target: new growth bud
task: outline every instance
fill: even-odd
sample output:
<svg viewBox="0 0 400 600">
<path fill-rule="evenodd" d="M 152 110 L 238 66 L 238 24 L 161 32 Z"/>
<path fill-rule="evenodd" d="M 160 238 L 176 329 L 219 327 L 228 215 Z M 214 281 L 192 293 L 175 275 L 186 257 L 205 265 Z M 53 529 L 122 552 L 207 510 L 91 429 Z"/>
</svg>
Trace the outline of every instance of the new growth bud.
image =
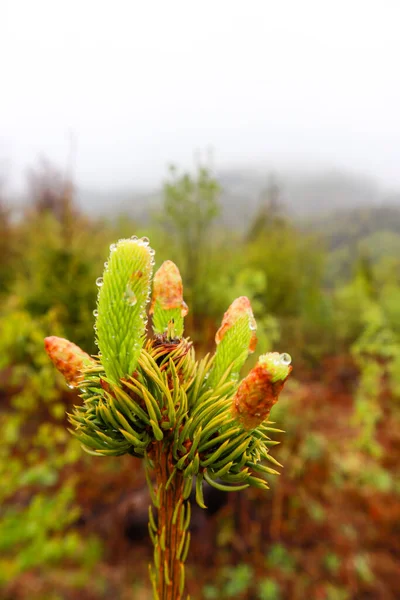
<svg viewBox="0 0 400 600">
<path fill-rule="evenodd" d="M 129 376 L 134 372 L 144 342 L 147 322 L 146 307 L 148 301 L 153 265 L 153 258 L 154 252 L 149 246 L 149 239 L 133 237 L 129 239 L 122 239 L 110 247 L 110 255 L 103 274 L 99 288 L 96 324 L 99 350 L 102 356 L 102 361 L 107 377 L 116 383 L 122 378 Z"/>
<path fill-rule="evenodd" d="M 254 352 L 257 342 L 256 331 L 257 325 L 254 317 L 249 299 L 245 295 L 233 301 L 225 313 L 221 325 L 216 334 L 215 339 L 217 347 L 213 368 L 210 374 L 209 381 L 210 387 L 216 386 L 220 381 L 228 369 L 230 369 L 229 375 L 231 380 L 235 381 L 239 378 L 239 374 L 250 352 Z"/>
<path fill-rule="evenodd" d="M 182 279 L 178 268 L 172 261 L 168 260 L 163 263 L 154 276 L 153 283 L 153 291 L 150 312 L 153 316 L 153 327 L 156 334 L 168 333 L 170 338 L 176 336 L 181 338 L 183 331 L 183 318 L 188 314 L 188 308 L 183 299 L 183 288 Z"/>
<path fill-rule="evenodd" d="M 267 419 L 273 406 L 277 401 L 284 385 L 292 369 L 290 365 L 291 357 L 287 353 L 281 354 L 274 352 L 260 356 L 258 363 L 242 381 L 233 399 L 232 410 L 236 419 L 239 420 L 245 429 L 254 429 Z"/>
<path fill-rule="evenodd" d="M 82 370 L 86 367 L 95 366 L 96 362 L 85 352 L 78 346 L 66 339 L 54 336 L 51 336 L 44 339 L 45 350 L 57 369 L 64 377 L 70 387 L 77 387 L 83 380 Z"/>
<path fill-rule="evenodd" d="M 256 331 L 257 327 L 249 299 L 245 296 L 241 296 L 233 301 L 225 313 L 221 325 L 216 334 L 215 339 L 217 346 L 223 340 L 226 334 L 242 317 L 247 316 L 248 318 L 249 327 L 251 334 L 248 348 L 249 352 L 254 352 L 257 344 L 257 340 Z"/>
<path fill-rule="evenodd" d="M 187 306 L 183 300 L 183 285 L 181 276 L 178 267 L 171 261 L 167 259 L 161 266 L 154 275 L 153 286 L 152 305 L 151 303 L 150 313 L 153 313 L 156 302 L 158 301 L 162 309 L 167 310 L 177 308 L 181 308 L 184 313 L 187 314 Z"/>
</svg>

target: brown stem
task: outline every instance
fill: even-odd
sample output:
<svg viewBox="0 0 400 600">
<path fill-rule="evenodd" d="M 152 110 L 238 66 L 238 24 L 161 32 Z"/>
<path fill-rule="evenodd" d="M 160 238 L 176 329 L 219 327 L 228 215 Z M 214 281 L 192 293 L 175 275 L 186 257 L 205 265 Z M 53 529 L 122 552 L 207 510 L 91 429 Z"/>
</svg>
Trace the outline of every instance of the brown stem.
<svg viewBox="0 0 400 600">
<path fill-rule="evenodd" d="M 165 448 L 162 442 L 157 442 L 154 447 L 151 455 L 154 465 L 156 480 L 156 486 L 154 490 L 156 497 L 157 518 L 156 523 L 157 530 L 154 537 L 156 570 L 155 575 L 155 586 L 158 596 L 158 600 L 179 600 L 183 599 L 184 577 L 184 561 L 190 534 L 187 530 L 187 524 L 190 508 L 183 498 L 184 479 L 181 471 L 176 471 L 166 490 L 167 483 L 173 472 L 173 463 L 169 448 Z"/>
</svg>

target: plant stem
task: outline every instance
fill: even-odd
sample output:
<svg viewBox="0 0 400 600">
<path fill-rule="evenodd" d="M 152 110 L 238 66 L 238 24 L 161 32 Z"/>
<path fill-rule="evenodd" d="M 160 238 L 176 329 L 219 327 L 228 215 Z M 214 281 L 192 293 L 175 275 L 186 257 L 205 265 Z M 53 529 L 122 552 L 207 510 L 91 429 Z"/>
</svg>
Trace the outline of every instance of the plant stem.
<svg viewBox="0 0 400 600">
<path fill-rule="evenodd" d="M 153 523 L 153 528 L 150 520 L 149 527 L 154 546 L 154 558 L 155 572 L 150 570 L 155 600 L 182 600 L 185 580 L 184 564 L 190 540 L 190 534 L 188 530 L 190 518 L 190 507 L 189 502 L 184 500 L 184 478 L 182 472 L 174 470 L 170 449 L 160 441 L 154 445 L 150 457 L 153 462 L 156 479 L 156 485 L 153 492 L 153 503 L 157 511 L 157 519 Z"/>
</svg>

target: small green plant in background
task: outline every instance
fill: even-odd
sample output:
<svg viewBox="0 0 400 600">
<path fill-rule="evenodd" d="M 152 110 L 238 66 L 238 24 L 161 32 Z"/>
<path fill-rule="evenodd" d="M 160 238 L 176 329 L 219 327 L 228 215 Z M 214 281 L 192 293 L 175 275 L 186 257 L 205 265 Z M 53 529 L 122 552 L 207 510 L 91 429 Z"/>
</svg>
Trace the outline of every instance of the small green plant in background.
<svg viewBox="0 0 400 600">
<path fill-rule="evenodd" d="M 254 570 L 249 564 L 239 564 L 235 566 L 224 567 L 221 574 L 221 584 L 219 587 L 212 585 L 206 585 L 203 589 L 203 597 L 207 600 L 222 598 L 242 598 L 244 594 L 248 593 L 254 579 Z"/>
<path fill-rule="evenodd" d="M 256 575 L 252 566 L 247 564 L 239 564 L 235 567 L 231 566 L 223 568 L 221 575 L 221 580 L 220 585 L 216 585 L 208 584 L 203 587 L 202 596 L 205 600 L 215 600 L 233 598 L 243 598 L 247 597 L 249 593 L 255 592 L 255 596 L 251 595 L 259 600 L 280 600 L 281 596 L 279 584 L 272 579 L 268 578 L 263 578 L 257 581 Z"/>
<path fill-rule="evenodd" d="M 98 356 L 92 358 L 71 342 L 57 337 L 46 338 L 45 345 L 47 352 L 70 386 L 79 389 L 83 404 L 76 407 L 70 418 L 74 434 L 87 452 L 96 456 L 115 456 L 129 454 L 143 459 L 153 506 L 149 508 L 149 531 L 154 547 L 154 564 L 149 568 L 155 599 L 176 600 L 183 598 L 185 585 L 184 566 L 190 543 L 189 527 L 191 512 L 189 498 L 194 486 L 197 504 L 204 508 L 203 481 L 223 491 L 243 490 L 250 485 L 267 490 L 266 474 L 277 474 L 275 467 L 280 465 L 268 452 L 277 443 L 270 438 L 271 433 L 279 432 L 268 419 L 272 407 L 275 403 L 291 370 L 289 355 L 274 352 L 262 355 L 250 373 L 240 382 L 239 375 L 249 353 L 254 351 L 256 343 L 256 323 L 247 297 L 237 298 L 226 312 L 216 336 L 216 352 L 198 361 L 191 341 L 183 336 L 184 322 L 188 309 L 183 299 L 182 281 L 178 268 L 170 261 L 165 261 L 153 277 L 154 251 L 150 248 L 148 239 L 135 237 L 112 244 L 103 276 L 96 281 L 99 288 L 95 326 Z M 154 335 L 146 341 L 147 305 L 153 284 L 150 311 Z"/>
<path fill-rule="evenodd" d="M 281 596 L 280 587 L 273 579 L 266 578 L 261 580 L 258 587 L 259 588 L 258 597 L 259 600 L 280 600 Z"/>
</svg>

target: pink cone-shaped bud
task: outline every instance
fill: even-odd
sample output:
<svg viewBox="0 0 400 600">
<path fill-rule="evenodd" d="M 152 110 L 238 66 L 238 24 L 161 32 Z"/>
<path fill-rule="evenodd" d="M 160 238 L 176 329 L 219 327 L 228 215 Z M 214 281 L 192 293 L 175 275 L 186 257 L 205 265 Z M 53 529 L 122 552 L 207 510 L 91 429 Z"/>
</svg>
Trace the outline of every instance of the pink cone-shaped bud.
<svg viewBox="0 0 400 600">
<path fill-rule="evenodd" d="M 183 299 L 183 285 L 181 276 L 178 267 L 171 261 L 167 259 L 161 266 L 154 275 L 152 301 L 150 309 L 150 314 L 154 313 L 157 300 L 161 309 L 166 310 L 181 308 L 182 317 L 186 316 L 188 312 L 188 308 Z"/>
<path fill-rule="evenodd" d="M 251 304 L 248 298 L 244 296 L 241 296 L 233 301 L 225 313 L 221 325 L 216 334 L 215 339 L 217 345 L 220 343 L 226 334 L 238 320 L 245 315 L 248 315 L 249 319 L 249 328 L 252 332 L 249 344 L 249 352 L 254 352 L 257 344 L 256 327 L 257 327 L 255 319 L 252 311 Z"/>
<path fill-rule="evenodd" d="M 46 352 L 59 372 L 63 375 L 70 387 L 76 387 L 83 381 L 82 369 L 97 364 L 94 360 L 78 346 L 66 339 L 54 336 L 46 337 L 44 343 Z"/>
<path fill-rule="evenodd" d="M 273 406 L 277 401 L 284 385 L 292 369 L 290 365 L 291 359 L 288 354 L 280 354 L 275 352 L 260 356 L 258 363 L 242 381 L 233 399 L 232 410 L 236 419 L 239 420 L 245 429 L 254 429 L 267 419 Z"/>
</svg>

